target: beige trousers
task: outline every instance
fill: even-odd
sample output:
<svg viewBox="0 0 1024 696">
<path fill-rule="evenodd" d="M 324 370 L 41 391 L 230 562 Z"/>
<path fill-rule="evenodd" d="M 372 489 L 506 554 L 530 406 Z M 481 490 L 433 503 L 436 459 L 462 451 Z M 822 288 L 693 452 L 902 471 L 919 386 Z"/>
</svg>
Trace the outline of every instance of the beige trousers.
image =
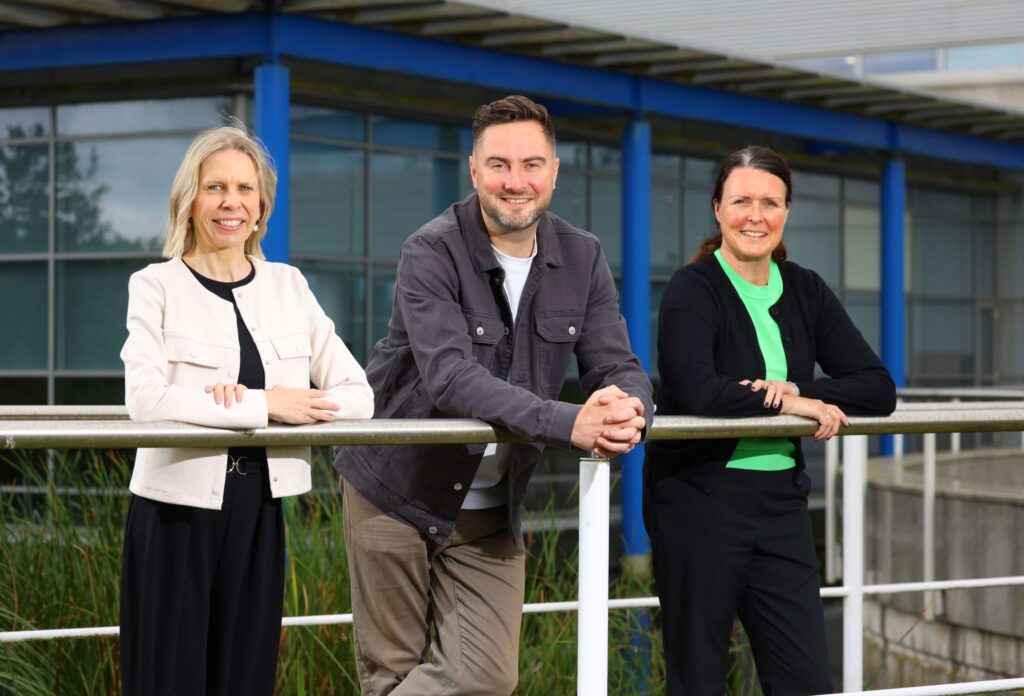
<svg viewBox="0 0 1024 696">
<path fill-rule="evenodd" d="M 525 579 L 525 554 L 514 542 L 507 525 L 507 508 L 461 511 L 451 538 L 439 545 L 423 537 L 417 530 L 386 515 L 344 481 L 344 526 L 351 581 L 357 667 L 363 696 L 398 695 L 433 696 L 438 694 L 496 696 L 512 694 L 518 680 L 518 652 Z"/>
</svg>

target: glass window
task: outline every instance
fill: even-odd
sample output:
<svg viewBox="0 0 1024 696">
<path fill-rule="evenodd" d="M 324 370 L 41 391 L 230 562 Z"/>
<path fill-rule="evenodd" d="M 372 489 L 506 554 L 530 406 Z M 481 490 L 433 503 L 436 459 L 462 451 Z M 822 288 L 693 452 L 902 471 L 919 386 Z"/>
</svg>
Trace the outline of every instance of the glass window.
<svg viewBox="0 0 1024 696">
<path fill-rule="evenodd" d="M 27 108 L 0 109 L 0 139 L 14 139 L 47 136 L 50 131 L 50 109 L 43 107 L 31 107 Z"/>
<path fill-rule="evenodd" d="M 360 264 L 336 264 L 314 261 L 295 262 L 302 272 L 322 308 L 335 324 L 335 333 L 341 337 L 360 364 L 365 364 L 366 357 L 365 284 L 365 267 Z"/>
<path fill-rule="evenodd" d="M 119 405 L 124 403 L 124 377 L 107 377 L 99 378 L 77 377 L 58 377 L 55 384 L 55 403 L 59 405 Z"/>
<path fill-rule="evenodd" d="M 19 263 L 0 263 L 0 297 L 5 298 L 0 304 L 0 326 L 7 327 L 0 345 L 0 370 L 47 369 L 48 323 L 48 297 L 47 276 L 48 266 L 46 262 Z"/>
<path fill-rule="evenodd" d="M 857 203 L 876 206 L 880 206 L 880 187 L 878 181 L 867 181 L 855 179 L 846 179 L 844 182 L 844 195 L 847 203 Z"/>
<path fill-rule="evenodd" d="M 700 185 L 688 183 L 685 188 L 684 223 L 684 245 L 681 256 L 682 263 L 686 263 L 697 251 L 703 239 L 718 233 L 717 223 L 714 217 L 711 201 L 712 190 L 709 184 Z"/>
<path fill-rule="evenodd" d="M 365 113 L 339 110 L 330 108 L 297 104 L 291 104 L 289 111 L 291 134 L 354 141 L 366 141 L 366 118 Z"/>
<path fill-rule="evenodd" d="M 857 74 L 857 58 L 853 56 L 823 56 L 790 60 L 786 62 L 796 67 L 811 71 L 837 74 L 843 76 L 853 76 Z"/>
<path fill-rule="evenodd" d="M 128 278 L 135 271 L 148 264 L 147 260 L 88 260 L 58 262 L 56 282 L 57 300 L 57 368 L 80 370 L 118 370 L 124 368 L 118 355 L 128 334 L 125 325 L 128 296 Z"/>
<path fill-rule="evenodd" d="M 908 208 L 915 213 L 925 213 L 942 211 L 970 215 L 972 208 L 972 198 L 969 194 L 945 189 L 933 189 L 917 187 L 909 187 L 909 195 Z"/>
<path fill-rule="evenodd" d="M 370 255 L 377 258 L 396 259 L 405 240 L 427 222 L 460 198 L 462 184 L 459 161 L 414 154 L 377 152 L 372 156 L 371 175 L 371 208 Z"/>
<path fill-rule="evenodd" d="M 568 168 L 562 163 L 559 170 L 556 189 L 553 193 L 549 210 L 565 220 L 570 224 L 583 229 L 588 228 L 587 209 L 587 179 L 585 171 Z"/>
<path fill-rule="evenodd" d="M 651 255 L 650 264 L 652 274 L 670 275 L 680 264 L 681 202 L 681 191 L 677 182 L 671 184 L 654 182 L 651 188 L 650 233 L 651 237 Z"/>
<path fill-rule="evenodd" d="M 9 405 L 42 405 L 47 403 L 47 383 L 45 378 L 31 377 L 2 377 L 0 381 L 0 404 Z M 0 481 L 1 484 L 8 481 Z"/>
<path fill-rule="evenodd" d="M 170 100 L 145 100 L 57 106 L 57 134 L 62 135 L 95 135 L 163 131 L 180 131 L 197 130 L 217 126 L 226 122 L 226 116 L 233 112 L 233 103 L 230 97 L 206 97 Z"/>
<path fill-rule="evenodd" d="M 989 297 L 996 295 L 996 268 L 995 227 L 992 223 L 974 223 L 975 255 L 975 290 L 978 295 Z"/>
<path fill-rule="evenodd" d="M 815 200 L 795 199 L 786 225 L 783 238 L 790 260 L 815 271 L 834 289 L 838 289 L 840 285 L 840 212 L 838 203 Z"/>
<path fill-rule="evenodd" d="M 585 169 L 587 166 L 587 147 L 585 143 L 566 142 L 558 141 L 556 151 L 559 160 L 560 172 L 559 177 L 561 176 L 561 172 L 564 168 L 569 167 Z M 559 186 L 561 183 L 560 177 L 559 182 Z"/>
<path fill-rule="evenodd" d="M 372 270 L 373 308 L 371 320 L 371 344 L 387 335 L 389 322 L 393 306 L 395 283 L 395 269 L 391 267 L 374 266 Z"/>
<path fill-rule="evenodd" d="M 49 149 L 46 144 L 34 145 L 12 145 L 0 146 L 0 254 L 43 252 L 49 249 Z"/>
<path fill-rule="evenodd" d="M 950 47 L 945 49 L 945 68 L 950 71 L 1000 68 L 1024 66 L 1024 42 L 968 46 Z"/>
<path fill-rule="evenodd" d="M 290 157 L 290 184 L 291 198 L 290 243 L 293 254 L 319 254 L 362 255 L 364 251 L 365 213 L 365 152 L 361 150 L 299 142 L 292 142 Z"/>
<path fill-rule="evenodd" d="M 913 304 L 913 343 L 912 370 L 917 374 L 951 378 L 960 375 L 971 375 L 974 371 L 974 312 L 973 301 L 915 300 Z"/>
<path fill-rule="evenodd" d="M 472 150 L 472 134 L 469 128 L 437 123 L 414 121 L 383 116 L 375 116 L 372 121 L 372 138 L 374 143 L 416 149 L 467 154 Z"/>
<path fill-rule="evenodd" d="M 653 153 L 651 159 L 651 173 L 654 178 L 663 178 L 667 180 L 678 181 L 682 175 L 682 157 L 678 155 L 668 154 Z"/>
<path fill-rule="evenodd" d="M 849 204 L 844 208 L 844 284 L 847 289 L 879 291 L 880 287 L 881 262 L 880 255 L 880 214 L 877 206 Z"/>
<path fill-rule="evenodd" d="M 591 168 L 595 171 L 599 171 L 620 175 L 622 159 L 622 155 L 620 149 L 597 145 L 591 147 Z"/>
<path fill-rule="evenodd" d="M 845 308 L 851 319 L 876 354 L 881 354 L 881 317 L 879 293 L 847 292 L 845 300 Z"/>
<path fill-rule="evenodd" d="M 840 197 L 840 181 L 839 177 L 828 175 L 795 170 L 791 172 L 793 191 L 790 192 L 792 197 L 800 196 L 801 198 L 808 196 L 835 199 Z"/>
<path fill-rule="evenodd" d="M 161 246 L 166 220 L 167 201 L 172 181 L 191 138 L 164 137 L 160 138 L 69 143 L 59 142 L 57 152 L 57 246 L 60 251 L 158 250 Z"/>
<path fill-rule="evenodd" d="M 601 241 L 602 247 L 612 272 L 618 274 L 621 270 L 622 221 L 620 180 L 601 176 L 594 176 L 592 182 L 591 215 L 591 230 Z"/>
<path fill-rule="evenodd" d="M 970 295 L 975 290 L 971 263 L 972 251 L 971 224 L 966 221 L 948 217 L 932 217 L 914 213 L 915 228 L 927 230 L 927 234 L 916 235 L 912 241 L 914 275 L 912 287 L 914 292 L 935 295 Z"/>
<path fill-rule="evenodd" d="M 909 72 L 934 71 L 938 69 L 938 49 L 920 49 L 916 50 L 889 52 L 863 55 L 863 74 L 867 75 Z"/>
</svg>

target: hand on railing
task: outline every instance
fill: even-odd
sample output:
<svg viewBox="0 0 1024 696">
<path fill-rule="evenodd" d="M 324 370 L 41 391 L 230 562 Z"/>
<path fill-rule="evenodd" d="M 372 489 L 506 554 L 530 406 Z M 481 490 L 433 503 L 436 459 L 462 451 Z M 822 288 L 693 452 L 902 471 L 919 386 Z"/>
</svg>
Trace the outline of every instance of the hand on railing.
<svg viewBox="0 0 1024 696">
<path fill-rule="evenodd" d="M 593 392 L 578 413 L 572 432 L 571 441 L 574 446 L 595 452 L 599 456 L 611 458 L 632 450 L 640 441 L 643 429 L 646 425 L 643 404 L 638 398 L 630 396 L 616 386 L 612 385 Z"/>
<path fill-rule="evenodd" d="M 277 385 L 266 391 L 268 415 L 271 420 L 294 425 L 315 423 L 322 421 L 328 422 L 334 419 L 332 412 L 338 410 L 339 406 L 333 400 L 322 398 L 327 396 L 326 392 L 316 389 L 290 388 Z"/>
<path fill-rule="evenodd" d="M 247 387 L 241 384 L 232 384 L 219 383 L 206 386 L 204 390 L 207 393 L 212 393 L 216 404 L 223 404 L 226 409 L 231 407 L 234 402 L 241 403 Z"/>
<path fill-rule="evenodd" d="M 799 390 L 794 383 L 775 380 L 741 380 L 740 385 L 749 386 L 752 392 L 765 391 L 764 406 L 769 407 L 778 408 L 784 394 L 790 394 L 799 397 Z"/>
<path fill-rule="evenodd" d="M 849 427 L 850 423 L 845 413 L 837 406 L 815 399 L 788 394 L 784 394 L 781 401 L 782 405 L 780 413 L 801 416 L 815 420 L 820 424 L 814 435 L 814 440 L 827 440 L 834 436 L 838 433 L 840 425 Z"/>
</svg>

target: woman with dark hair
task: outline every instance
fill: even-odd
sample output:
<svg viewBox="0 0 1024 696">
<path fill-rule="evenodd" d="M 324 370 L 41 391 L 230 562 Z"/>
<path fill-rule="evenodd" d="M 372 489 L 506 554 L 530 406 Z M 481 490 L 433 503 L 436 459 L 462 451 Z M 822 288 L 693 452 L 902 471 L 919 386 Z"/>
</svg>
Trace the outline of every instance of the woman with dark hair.
<svg viewBox="0 0 1024 696">
<path fill-rule="evenodd" d="M 659 317 L 659 415 L 744 416 L 794 414 L 818 421 L 815 439 L 829 439 L 848 423 L 847 414 L 888 415 L 896 407 L 893 379 L 823 280 L 815 273 L 787 260 L 782 235 L 791 204 L 791 174 L 783 158 L 768 148 L 751 146 L 725 157 L 719 168 L 711 202 L 720 232 L 705 241 L 692 261 L 675 273 L 662 298 Z M 648 443 L 645 467 L 645 517 L 652 542 L 655 575 L 661 600 L 668 694 L 720 696 L 724 692 L 731 630 L 737 615 L 749 637 L 761 685 L 767 695 L 831 692 L 818 571 L 806 498 L 810 488 L 799 438 L 694 440 Z M 826 375 L 815 379 L 815 362 Z"/>
</svg>

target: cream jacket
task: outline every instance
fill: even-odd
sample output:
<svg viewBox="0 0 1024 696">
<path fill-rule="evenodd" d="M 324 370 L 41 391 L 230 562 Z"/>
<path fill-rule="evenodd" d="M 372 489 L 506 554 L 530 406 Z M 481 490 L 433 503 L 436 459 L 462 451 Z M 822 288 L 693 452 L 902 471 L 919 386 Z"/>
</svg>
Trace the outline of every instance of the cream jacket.
<svg viewBox="0 0 1024 696">
<path fill-rule="evenodd" d="M 269 423 L 265 390 L 248 389 L 242 401 L 228 408 L 215 404 L 212 395 L 203 391 L 208 384 L 237 382 L 240 361 L 240 347 L 233 305 L 204 288 L 179 258 L 150 266 L 130 276 L 127 321 L 128 337 L 120 354 L 125 366 L 126 404 L 131 419 L 139 421 L 179 421 L 213 427 L 247 429 L 267 427 Z M 367 419 L 373 415 L 373 395 L 363 371 L 334 330 L 334 325 L 317 302 L 300 272 L 290 265 L 265 262 L 249 256 L 255 268 L 254 281 L 233 290 L 240 313 L 252 335 L 264 367 L 266 386 L 308 388 L 312 382 L 340 406 L 334 418 Z M 226 448 L 146 448 L 138 450 L 130 486 L 131 493 L 158 501 L 220 510 L 226 477 Z M 274 497 L 300 494 L 311 489 L 309 447 L 267 447 L 270 489 Z"/>
</svg>

